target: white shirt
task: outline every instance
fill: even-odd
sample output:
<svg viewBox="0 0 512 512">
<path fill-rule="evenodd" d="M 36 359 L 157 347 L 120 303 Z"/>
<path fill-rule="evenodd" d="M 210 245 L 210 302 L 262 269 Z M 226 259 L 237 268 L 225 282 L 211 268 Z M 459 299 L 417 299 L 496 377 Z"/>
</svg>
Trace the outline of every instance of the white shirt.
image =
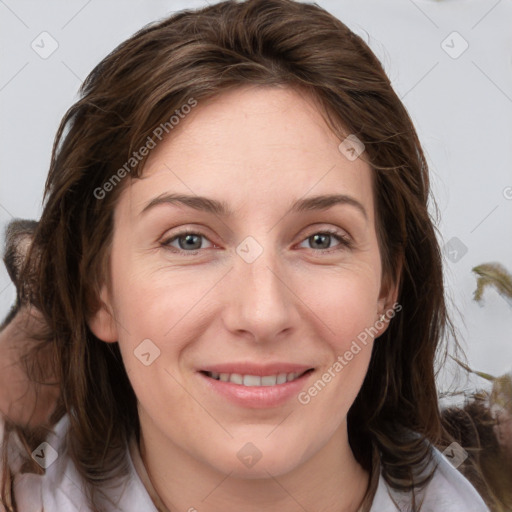
<svg viewBox="0 0 512 512">
<path fill-rule="evenodd" d="M 58 454 L 57 459 L 47 468 L 45 475 L 25 474 L 15 477 L 14 492 L 20 512 L 91 512 L 83 491 L 84 485 L 71 459 L 67 456 L 64 443 L 65 435 L 69 422 L 68 417 L 64 416 L 55 426 L 54 433 L 48 437 L 47 442 Z M 490 512 L 472 484 L 434 447 L 434 455 L 438 466 L 432 479 L 423 492 L 422 512 Z M 104 491 L 110 501 L 102 501 L 105 512 L 159 512 L 147 489 L 155 495 L 135 443 L 132 439 L 128 453 L 129 473 L 120 480 L 117 485 L 111 485 Z M 410 502 L 410 493 L 401 493 L 389 488 L 381 474 L 370 512 L 404 512 L 409 510 Z M 3 422 L 0 417 L 0 439 L 3 439 Z M 46 448 L 46 457 L 50 456 L 51 449 Z M 200 511 L 200 504 L 196 504 L 196 508 Z M 189 509 L 193 510 L 194 504 Z"/>
</svg>

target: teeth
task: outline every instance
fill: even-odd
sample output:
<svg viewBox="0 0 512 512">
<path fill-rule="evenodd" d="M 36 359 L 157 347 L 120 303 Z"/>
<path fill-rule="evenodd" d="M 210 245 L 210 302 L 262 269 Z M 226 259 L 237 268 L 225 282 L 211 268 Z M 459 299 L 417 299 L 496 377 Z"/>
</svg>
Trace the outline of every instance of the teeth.
<svg viewBox="0 0 512 512">
<path fill-rule="evenodd" d="M 272 386 L 277 384 L 277 376 L 275 375 L 273 376 L 267 376 L 261 377 L 261 385 L 268 386 Z"/>
<path fill-rule="evenodd" d="M 243 376 L 239 374 L 231 374 L 230 377 L 230 382 L 241 385 L 242 383 L 243 385 Z"/>
<path fill-rule="evenodd" d="M 286 382 L 287 380 L 287 374 L 285 373 L 280 373 L 282 374 L 278 374 L 277 379 L 277 384 L 282 384 Z"/>
<path fill-rule="evenodd" d="M 261 377 L 257 376 L 250 375 L 246 375 L 244 376 L 243 377 L 243 385 L 246 386 L 260 386 L 261 384 Z"/>
<path fill-rule="evenodd" d="M 303 374 L 302 373 L 294 372 L 288 373 L 282 373 L 274 375 L 264 376 L 233 374 L 211 372 L 207 372 L 207 375 L 212 378 L 224 382 L 228 382 L 249 387 L 258 386 L 272 386 L 286 383 L 296 379 Z"/>
</svg>

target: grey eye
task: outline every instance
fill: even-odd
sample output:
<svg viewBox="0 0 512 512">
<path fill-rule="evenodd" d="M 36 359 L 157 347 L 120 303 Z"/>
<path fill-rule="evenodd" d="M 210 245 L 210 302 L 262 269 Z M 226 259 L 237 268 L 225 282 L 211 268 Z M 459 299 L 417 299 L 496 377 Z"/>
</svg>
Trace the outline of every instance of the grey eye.
<svg viewBox="0 0 512 512">
<path fill-rule="evenodd" d="M 208 240 L 205 236 L 199 233 L 179 233 L 168 240 L 164 245 L 170 246 L 176 249 L 181 250 L 188 252 L 202 249 L 203 240 Z M 175 245 L 177 241 L 178 245 Z"/>
<path fill-rule="evenodd" d="M 196 250 L 201 248 L 202 242 L 202 235 L 192 234 L 185 234 L 187 235 L 182 235 L 177 238 L 179 245 L 179 249 L 187 249 Z"/>
<path fill-rule="evenodd" d="M 307 242 L 312 249 L 328 249 L 332 248 L 331 242 L 334 240 L 338 240 L 338 245 L 342 244 L 343 240 L 341 236 L 334 233 L 324 232 L 318 232 L 306 238 L 302 243 L 303 244 Z"/>
<path fill-rule="evenodd" d="M 323 248 L 321 249 L 329 248 L 330 243 L 332 236 L 329 234 L 324 234 L 320 233 L 318 234 L 314 234 L 307 239 L 311 242 L 312 241 L 313 248 Z M 317 245 L 317 247 L 314 246 Z"/>
</svg>

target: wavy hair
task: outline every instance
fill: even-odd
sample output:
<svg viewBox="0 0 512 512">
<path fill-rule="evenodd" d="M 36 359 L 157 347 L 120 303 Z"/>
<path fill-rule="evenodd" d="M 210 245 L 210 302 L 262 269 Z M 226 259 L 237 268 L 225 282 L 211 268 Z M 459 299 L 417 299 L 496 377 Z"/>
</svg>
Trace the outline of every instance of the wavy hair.
<svg viewBox="0 0 512 512">
<path fill-rule="evenodd" d="M 126 177 L 98 199 L 99 191 L 139 148 L 156 139 L 155 128 L 167 122 L 172 114 L 193 98 L 198 102 L 244 85 L 285 86 L 300 89 L 316 100 L 329 126 L 342 139 L 353 133 L 365 144 L 364 157 L 371 166 L 377 230 L 384 280 L 399 283 L 398 303 L 403 307 L 374 346 L 365 381 L 348 414 L 349 441 L 357 461 L 373 474 L 365 501 L 369 510 L 381 471 L 388 484 L 396 489 L 417 491 L 432 478 L 432 445 L 444 445 L 449 438 L 441 423 L 435 379 L 436 358 L 441 354 L 448 330 L 455 333 L 445 305 L 441 252 L 437 241 L 435 221 L 429 212 L 430 195 L 428 166 L 410 116 L 392 87 L 382 65 L 366 43 L 339 20 L 317 5 L 289 0 L 249 0 L 244 2 L 224 1 L 195 11 L 185 10 L 143 28 L 111 52 L 92 70 L 80 89 L 80 99 L 66 112 L 56 135 L 44 197 L 44 207 L 26 268 L 35 267 L 38 287 L 34 302 L 48 322 L 52 335 L 40 343 L 52 344 L 60 384 L 62 412 L 69 414 L 69 455 L 91 490 L 88 498 L 93 505 L 96 485 L 122 473 L 128 438 L 139 433 L 136 398 L 126 373 L 117 344 L 106 344 L 95 337 L 86 321 L 98 309 L 100 285 L 108 279 L 108 260 L 113 228 L 113 213 L 121 190 L 142 174 L 145 157 L 141 158 Z"/>
</svg>

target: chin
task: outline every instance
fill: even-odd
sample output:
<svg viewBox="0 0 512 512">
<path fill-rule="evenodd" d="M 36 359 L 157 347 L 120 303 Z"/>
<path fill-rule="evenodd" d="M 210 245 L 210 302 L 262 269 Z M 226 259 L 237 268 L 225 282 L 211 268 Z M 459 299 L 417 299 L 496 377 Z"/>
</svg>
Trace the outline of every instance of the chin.
<svg viewBox="0 0 512 512">
<path fill-rule="evenodd" d="M 269 439 L 255 437 L 253 442 L 245 440 L 241 442 L 238 439 L 234 441 L 235 447 L 231 446 L 224 452 L 219 454 L 211 461 L 217 470 L 234 478 L 247 479 L 267 479 L 274 476 L 276 477 L 284 475 L 292 471 L 302 463 L 305 457 L 303 441 L 292 445 L 285 446 L 282 442 L 273 442 Z"/>
<path fill-rule="evenodd" d="M 280 453 L 278 458 L 274 457 L 270 460 L 263 460 L 263 456 L 253 467 L 244 467 L 242 463 L 237 463 L 234 468 L 232 467 L 227 471 L 231 473 L 229 477 L 240 479 L 248 480 L 267 479 L 273 477 L 279 477 L 291 472 L 299 465 L 299 461 L 291 460 L 285 456 L 287 454 Z"/>
</svg>

